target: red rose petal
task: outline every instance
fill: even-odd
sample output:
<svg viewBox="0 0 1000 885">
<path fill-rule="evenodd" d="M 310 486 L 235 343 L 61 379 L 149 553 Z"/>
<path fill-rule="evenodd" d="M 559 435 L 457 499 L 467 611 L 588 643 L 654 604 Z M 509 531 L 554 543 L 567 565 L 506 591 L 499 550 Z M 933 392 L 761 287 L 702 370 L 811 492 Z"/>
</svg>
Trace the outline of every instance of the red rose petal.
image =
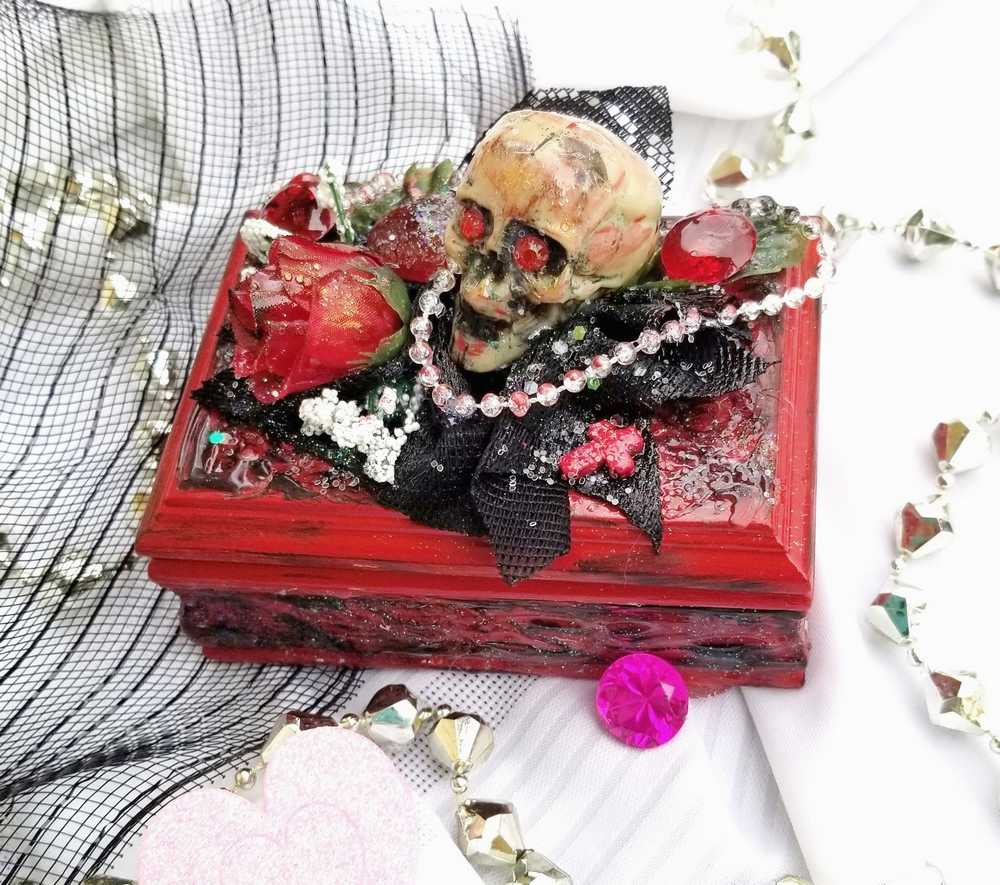
<svg viewBox="0 0 1000 885">
<path fill-rule="evenodd" d="M 293 234 L 313 240 L 317 240 L 331 230 L 334 222 L 334 217 L 330 207 L 320 207 L 318 196 L 320 181 L 319 177 L 310 173 L 302 173 L 292 178 L 265 206 L 264 216 L 267 221 Z"/>
</svg>

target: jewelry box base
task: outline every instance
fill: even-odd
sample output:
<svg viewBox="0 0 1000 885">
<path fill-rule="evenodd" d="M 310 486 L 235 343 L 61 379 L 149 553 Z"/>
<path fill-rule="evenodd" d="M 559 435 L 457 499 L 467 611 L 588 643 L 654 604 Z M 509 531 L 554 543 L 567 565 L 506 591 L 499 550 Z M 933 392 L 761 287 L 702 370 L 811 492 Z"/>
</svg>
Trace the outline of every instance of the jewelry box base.
<svg viewBox="0 0 1000 885">
<path fill-rule="evenodd" d="M 618 656 L 641 650 L 667 657 L 681 670 L 693 690 L 703 694 L 740 684 L 792 688 L 803 684 L 808 647 L 806 620 L 802 613 L 774 611 L 735 611 L 709 608 L 562 603 L 536 600 L 486 602 L 444 598 L 225 592 L 207 588 L 201 591 L 181 590 L 183 629 L 213 660 L 362 667 L 431 667 L 497 671 L 594 679 Z"/>
</svg>

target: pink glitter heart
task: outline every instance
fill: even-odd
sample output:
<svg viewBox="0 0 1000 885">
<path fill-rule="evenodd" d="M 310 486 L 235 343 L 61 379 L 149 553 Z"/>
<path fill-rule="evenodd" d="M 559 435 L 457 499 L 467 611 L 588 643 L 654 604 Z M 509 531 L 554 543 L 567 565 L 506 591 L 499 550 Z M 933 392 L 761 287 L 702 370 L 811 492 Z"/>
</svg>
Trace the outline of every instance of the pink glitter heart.
<svg viewBox="0 0 1000 885">
<path fill-rule="evenodd" d="M 413 885 L 414 859 L 420 851 L 421 831 L 417 799 L 396 770 L 391 760 L 368 739 L 338 728 L 322 727 L 301 733 L 279 747 L 264 773 L 263 802 L 256 803 L 223 789 L 196 790 L 172 802 L 153 818 L 139 846 L 139 882 L 143 885 L 258 885 L 265 883 L 301 885 Z"/>
</svg>

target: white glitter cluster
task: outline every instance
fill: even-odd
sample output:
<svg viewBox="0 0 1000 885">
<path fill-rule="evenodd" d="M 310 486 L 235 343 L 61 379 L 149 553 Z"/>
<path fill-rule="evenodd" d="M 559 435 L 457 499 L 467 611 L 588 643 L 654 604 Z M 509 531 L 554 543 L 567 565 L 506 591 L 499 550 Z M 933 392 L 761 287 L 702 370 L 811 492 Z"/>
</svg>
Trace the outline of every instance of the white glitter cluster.
<svg viewBox="0 0 1000 885">
<path fill-rule="evenodd" d="M 376 482 L 393 484 L 395 477 L 395 464 L 409 434 L 420 428 L 414 416 L 418 403 L 416 397 L 411 397 L 404 414 L 402 426 L 392 430 L 386 427 L 382 417 L 366 413 L 358 403 L 350 400 L 341 400 L 336 390 L 324 389 L 319 397 L 302 400 L 299 410 L 299 416 L 303 423 L 301 433 L 306 436 L 326 434 L 340 447 L 354 449 L 365 456 L 364 473 Z M 379 398 L 380 413 L 390 398 L 387 392 L 392 388 L 383 388 Z"/>
</svg>

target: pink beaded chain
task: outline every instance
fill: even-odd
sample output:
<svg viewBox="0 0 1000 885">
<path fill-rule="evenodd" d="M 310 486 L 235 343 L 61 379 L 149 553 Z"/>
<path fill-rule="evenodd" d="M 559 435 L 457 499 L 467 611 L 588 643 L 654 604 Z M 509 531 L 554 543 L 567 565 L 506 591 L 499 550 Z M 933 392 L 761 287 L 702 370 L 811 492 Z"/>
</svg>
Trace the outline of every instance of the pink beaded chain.
<svg viewBox="0 0 1000 885">
<path fill-rule="evenodd" d="M 628 366 L 635 362 L 639 352 L 653 356 L 664 343 L 678 343 L 702 328 L 730 326 L 739 320 L 752 321 L 762 315 L 775 316 L 784 308 L 798 308 L 808 299 L 819 299 L 835 274 L 832 239 L 823 236 L 820 223 L 812 219 L 799 220 L 797 211 L 789 207 L 779 207 L 770 197 L 761 197 L 733 204 L 752 217 L 776 217 L 780 212 L 786 221 L 797 222 L 807 239 L 818 240 L 819 261 L 814 275 L 798 287 L 791 287 L 782 294 L 771 293 L 759 301 L 748 300 L 739 304 L 729 303 L 714 316 L 704 316 L 697 307 L 678 308 L 679 319 L 669 320 L 659 329 L 645 328 L 634 341 L 618 342 L 612 353 L 595 355 L 584 367 L 567 370 L 559 383 L 545 382 L 504 395 L 488 393 L 479 400 L 468 394 L 456 395 L 449 385 L 441 381 L 442 372 L 433 362 L 434 351 L 429 342 L 433 329 L 433 318 L 445 311 L 440 296 L 454 287 L 458 267 L 453 262 L 436 273 L 418 299 L 420 314 L 411 321 L 410 328 L 415 340 L 409 349 L 410 359 L 421 367 L 417 376 L 420 383 L 431 392 L 431 399 L 439 409 L 457 417 L 469 417 L 478 410 L 487 417 L 498 417 L 506 408 L 517 417 L 525 416 L 532 405 L 554 406 L 563 392 L 579 393 L 594 379 L 600 380 L 608 376 L 616 366 Z"/>
</svg>

